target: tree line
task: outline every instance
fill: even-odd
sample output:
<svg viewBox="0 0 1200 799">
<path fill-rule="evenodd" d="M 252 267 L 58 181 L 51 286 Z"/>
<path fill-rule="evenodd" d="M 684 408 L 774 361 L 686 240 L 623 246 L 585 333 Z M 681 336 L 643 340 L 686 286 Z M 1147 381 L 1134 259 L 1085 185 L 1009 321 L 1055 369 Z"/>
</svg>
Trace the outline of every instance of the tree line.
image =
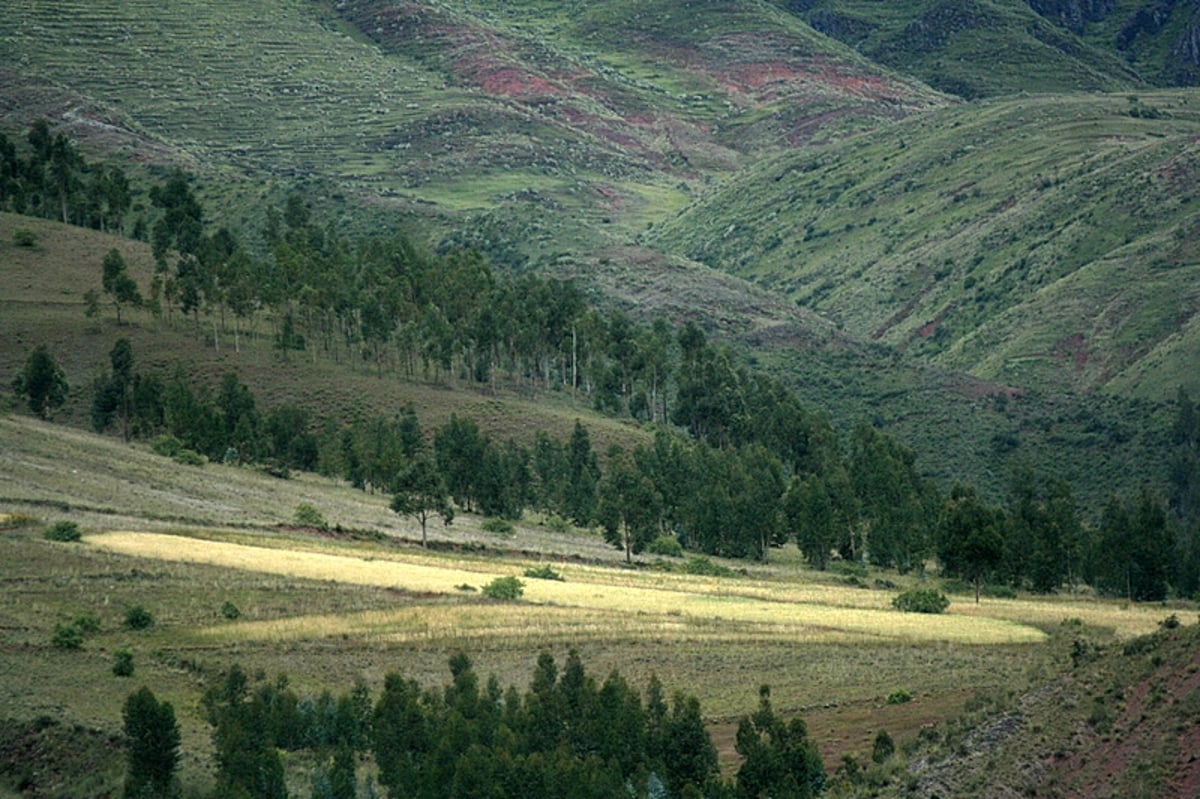
<svg viewBox="0 0 1200 799">
<path fill-rule="evenodd" d="M 319 357 L 368 365 L 378 373 L 570 392 L 609 414 L 628 415 L 657 427 L 655 441 L 632 450 L 594 453 L 581 426 L 567 443 L 540 434 L 533 446 L 494 440 L 469 419 L 454 419 L 428 441 L 410 411 L 356 421 L 322 419 L 295 405 L 260 411 L 248 388 L 232 373 L 215 389 L 191 386 L 184 375 L 142 375 L 131 370 L 131 353 L 113 352 L 112 369 L 93 386 L 93 421 L 98 430 L 119 419 L 125 437 L 166 432 L 210 458 L 325 472 L 372 491 L 397 494 L 397 508 L 414 507 L 424 523 L 431 509 L 448 508 L 443 493 L 461 509 L 513 519 L 531 507 L 602 531 L 630 558 L 664 535 L 706 554 L 767 559 L 772 548 L 794 539 L 817 569 L 837 558 L 908 572 L 936 555 L 948 571 L 980 585 L 984 580 L 1047 591 L 1082 580 L 1135 599 L 1196 590 L 1200 550 L 1195 512 L 1196 433 L 1178 432 L 1169 510 L 1156 494 L 1110 501 L 1096 526 L 1081 526 L 1069 486 L 1018 467 L 1004 505 L 987 505 L 970 486 L 955 486 L 947 496 L 919 473 L 911 450 L 868 424 L 858 425 L 843 444 L 824 415 L 803 407 L 779 379 L 749 368 L 729 347 L 716 346 L 695 323 L 636 322 L 620 311 L 594 308 L 575 284 L 522 273 L 500 277 L 476 251 L 423 252 L 403 235 L 352 242 L 314 221 L 301 196 L 290 195 L 281 211 L 270 209 L 258 255 L 224 228 L 210 233 L 189 176 L 176 170 L 148 192 L 158 216 L 148 228 L 157 266 L 153 282 L 144 298 L 115 250 L 103 259 L 102 286 L 116 309 L 146 303 L 156 314 L 183 314 L 217 346 L 232 334 L 235 348 L 261 315 L 273 322 L 272 340 L 282 357 Z M 61 375 L 46 374 L 45 352 L 37 374 L 14 385 L 35 388 L 40 415 L 64 395 Z M 1112 577 L 1114 557 L 1126 566 L 1155 557 L 1168 565 L 1138 568 L 1147 580 Z M 423 486 L 423 509 L 412 505 L 413 486 Z M 1179 423 L 1180 430 L 1195 430 L 1194 413 Z M 1163 511 L 1163 533 L 1149 507 Z M 1125 506 L 1146 505 L 1140 517 Z"/>
<path fill-rule="evenodd" d="M 110 370 L 94 379 L 91 419 L 97 432 L 117 426 L 124 435 L 169 436 L 179 446 L 226 463 L 260 464 L 283 476 L 295 468 L 341 478 L 364 491 L 392 496 L 391 508 L 421 521 L 423 541 L 427 522 L 438 515 L 449 524 L 455 510 L 515 520 L 529 510 L 599 531 L 629 559 L 668 540 L 708 555 L 767 560 L 772 549 L 794 541 L 813 568 L 827 569 L 834 559 L 908 572 L 936 558 L 943 575 L 965 579 L 979 592 L 984 583 L 1047 592 L 1089 585 L 1102 592 L 1143 602 L 1196 592 L 1197 526 L 1190 498 L 1196 482 L 1197 408 L 1184 394 L 1180 399 L 1176 486 L 1167 503 L 1147 488 L 1132 498 L 1110 497 L 1095 523 L 1084 520 L 1068 483 L 1014 463 L 1004 502 L 988 503 L 970 484 L 956 484 L 946 493 L 918 473 L 913 452 L 868 424 L 855 428 L 844 455 L 830 430 L 814 425 L 810 416 L 782 414 L 786 399 L 767 404 L 777 438 L 723 444 L 660 426 L 646 443 L 596 453 L 587 428 L 579 420 L 566 441 L 539 430 L 531 444 L 492 437 L 473 420 L 454 415 L 438 429 L 425 430 L 411 405 L 392 414 L 349 421 L 316 417 L 300 406 L 284 404 L 265 409 L 235 373 L 226 373 L 215 390 L 194 384 L 180 367 L 167 377 L 139 372 L 128 339 L 118 339 L 110 354 Z M 792 459 L 780 457 L 779 421 L 803 419 L 804 447 L 791 446 Z M 26 370 L 48 369 L 44 347 L 32 352 Z"/>
<path fill-rule="evenodd" d="M 374 781 L 359 780 L 360 759 L 373 760 L 379 783 L 390 797 L 409 799 L 497 799 L 535 796 L 574 799 L 708 797 L 712 799 L 756 799 L 763 796 L 804 798 L 819 795 L 825 783 L 824 767 L 801 719 L 784 720 L 772 709 L 768 688 L 761 689 L 759 707 L 739 722 L 736 747 L 743 760 L 732 782 L 720 776 L 716 752 L 695 697 L 677 691 L 668 702 L 662 683 L 652 676 L 643 696 L 615 670 L 601 682 L 589 674 L 573 650 L 561 668 L 550 654 L 540 654 L 528 689 L 503 688 L 494 676 L 482 683 L 465 653 L 449 659 L 450 682 L 439 689 L 425 688 L 395 672 L 386 675 L 381 694 L 373 703 L 367 686 L 360 682 L 336 697 L 329 690 L 314 698 L 297 696 L 284 677 L 254 682 L 236 665 L 206 689 L 200 704 L 213 730 L 216 795 L 233 799 L 287 799 L 282 752 L 308 751 L 313 754 L 312 796 L 316 799 L 347 799 L 374 794 Z M 128 697 L 124 710 L 127 750 L 126 797 L 178 796 L 179 731 L 172 707 L 144 687 Z"/>
</svg>

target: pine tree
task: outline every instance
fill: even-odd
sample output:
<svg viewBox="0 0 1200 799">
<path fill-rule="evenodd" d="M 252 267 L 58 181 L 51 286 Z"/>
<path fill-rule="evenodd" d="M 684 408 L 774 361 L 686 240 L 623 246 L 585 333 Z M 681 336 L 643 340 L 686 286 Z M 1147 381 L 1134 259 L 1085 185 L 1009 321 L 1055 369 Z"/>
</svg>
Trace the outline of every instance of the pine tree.
<svg viewBox="0 0 1200 799">
<path fill-rule="evenodd" d="M 39 345 L 30 354 L 21 373 L 14 380 L 12 386 L 16 395 L 26 397 L 30 410 L 43 419 L 48 419 L 51 409 L 64 405 L 69 388 L 63 371 L 45 345 Z"/>
<path fill-rule="evenodd" d="M 179 761 L 180 733 L 171 704 L 165 701 L 160 703 L 148 688 L 143 687 L 128 697 L 123 709 L 124 729 L 127 740 L 127 773 L 123 795 L 128 799 L 162 799 L 179 795 L 179 786 L 174 775 Z"/>
</svg>

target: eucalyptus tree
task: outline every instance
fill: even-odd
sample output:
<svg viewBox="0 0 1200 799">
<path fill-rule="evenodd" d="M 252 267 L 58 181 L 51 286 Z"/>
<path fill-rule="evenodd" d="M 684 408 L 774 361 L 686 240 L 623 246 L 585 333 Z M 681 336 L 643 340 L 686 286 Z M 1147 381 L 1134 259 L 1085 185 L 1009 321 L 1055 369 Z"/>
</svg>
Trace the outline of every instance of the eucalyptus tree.
<svg viewBox="0 0 1200 799">
<path fill-rule="evenodd" d="M 121 309 L 123 305 L 130 305 L 136 307 L 142 305 L 142 297 L 136 282 L 129 274 L 127 265 L 119 250 L 112 247 L 105 256 L 102 263 L 102 288 L 109 297 L 115 309 L 118 326 L 122 324 L 121 315 Z"/>
<path fill-rule="evenodd" d="M 65 402 L 69 388 L 64 372 L 47 347 L 43 344 L 37 346 L 29 355 L 21 372 L 13 381 L 12 385 L 15 395 L 26 398 L 30 410 L 41 418 L 48 418 L 52 409 L 62 406 Z"/>
<path fill-rule="evenodd" d="M 393 497 L 390 506 L 393 511 L 401 515 L 414 517 L 421 524 L 422 546 L 427 546 L 427 523 L 435 516 L 440 517 L 447 526 L 453 521 L 454 514 L 445 480 L 438 470 L 436 462 L 427 452 L 421 452 L 397 475 L 392 486 Z"/>
<path fill-rule="evenodd" d="M 597 515 L 603 527 L 605 539 L 624 551 L 627 563 L 658 535 L 662 501 L 653 483 L 639 468 L 630 454 L 620 449 L 610 453 L 606 470 L 597 488 L 598 504 Z"/>
</svg>

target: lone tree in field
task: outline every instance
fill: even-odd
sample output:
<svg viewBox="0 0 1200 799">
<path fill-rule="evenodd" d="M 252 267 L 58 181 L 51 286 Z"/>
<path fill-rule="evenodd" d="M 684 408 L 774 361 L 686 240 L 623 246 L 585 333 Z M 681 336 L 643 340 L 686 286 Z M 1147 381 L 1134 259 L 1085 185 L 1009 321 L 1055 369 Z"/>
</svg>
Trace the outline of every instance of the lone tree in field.
<svg viewBox="0 0 1200 799">
<path fill-rule="evenodd" d="M 174 774 L 179 760 L 180 733 L 171 704 L 165 701 L 160 703 L 148 688 L 143 687 L 128 697 L 123 708 L 124 730 L 127 740 L 127 759 L 128 767 L 123 796 L 130 799 L 177 797 L 181 794 Z"/>
<path fill-rule="evenodd" d="M 448 488 L 433 459 L 424 453 L 420 453 L 412 461 L 408 467 L 398 475 L 394 485 L 394 495 L 390 506 L 392 510 L 403 516 L 411 516 L 420 521 L 422 532 L 422 545 L 427 547 L 427 521 L 435 515 L 440 516 L 448 526 L 453 520 L 454 514 L 450 502 Z"/>
<path fill-rule="evenodd" d="M 121 254 L 115 247 L 108 251 L 103 261 L 102 285 L 105 293 L 110 297 L 116 311 L 117 324 L 121 325 L 121 309 L 122 305 L 140 306 L 143 301 L 136 283 L 128 273 L 126 263 Z"/>
<path fill-rule="evenodd" d="M 29 409 L 43 419 L 48 418 L 51 409 L 62 406 L 65 401 L 69 388 L 62 370 L 45 345 L 39 345 L 29 356 L 23 370 L 13 382 L 12 387 L 16 394 L 27 398 Z"/>
</svg>

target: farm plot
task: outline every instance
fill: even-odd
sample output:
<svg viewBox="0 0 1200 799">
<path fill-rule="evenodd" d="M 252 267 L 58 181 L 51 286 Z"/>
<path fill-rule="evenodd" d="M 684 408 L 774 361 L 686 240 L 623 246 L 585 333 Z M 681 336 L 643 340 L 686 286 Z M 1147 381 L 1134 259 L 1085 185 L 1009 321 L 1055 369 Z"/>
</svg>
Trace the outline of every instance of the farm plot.
<svg viewBox="0 0 1200 799">
<path fill-rule="evenodd" d="M 200 638 L 255 640 L 301 639 L 350 634 L 384 639 L 437 641 L 533 635 L 537 640 L 606 637 L 649 637 L 688 641 L 750 641 L 839 642 L 852 641 L 937 642 L 987 645 L 1037 643 L 1046 637 L 1040 630 L 1013 620 L 951 613 L 939 616 L 901 614 L 886 607 L 887 594 L 849 589 L 779 586 L 764 581 L 701 579 L 656 573 L 646 574 L 568 565 L 561 568 L 565 581 L 526 579 L 524 603 L 509 605 L 464 601 L 435 603 L 349 615 L 317 615 L 226 625 L 198 631 Z M 413 554 L 380 553 L 368 559 L 358 555 L 267 547 L 140 532 L 115 532 L 88 537 L 90 545 L 121 554 L 358 585 L 395 588 L 420 595 L 461 598 L 472 587 L 520 570 L 519 561 L 451 559 Z"/>
</svg>

